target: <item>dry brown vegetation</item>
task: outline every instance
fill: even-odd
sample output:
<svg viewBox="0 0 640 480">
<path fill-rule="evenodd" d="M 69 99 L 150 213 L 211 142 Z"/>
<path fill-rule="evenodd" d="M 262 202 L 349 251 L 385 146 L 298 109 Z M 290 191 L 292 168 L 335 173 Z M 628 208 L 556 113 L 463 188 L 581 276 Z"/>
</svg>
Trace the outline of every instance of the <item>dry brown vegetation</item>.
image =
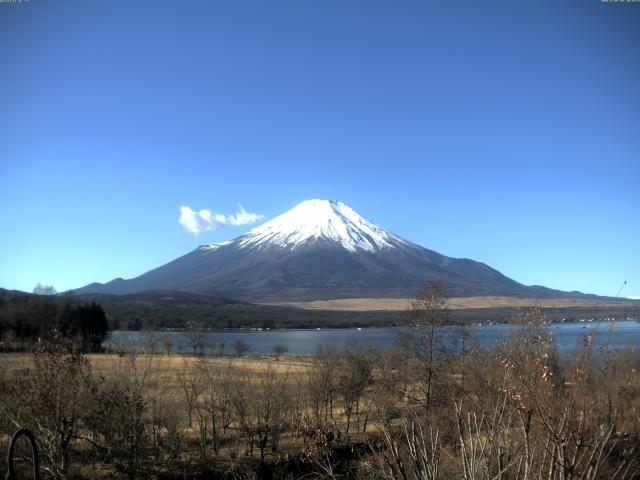
<svg viewBox="0 0 640 480">
<path fill-rule="evenodd" d="M 499 349 L 489 351 L 474 347 L 463 330 L 460 335 L 467 343 L 462 355 L 451 355 L 439 341 L 437 326 L 446 320 L 447 310 L 436 285 L 430 285 L 410 306 L 411 325 L 395 350 L 371 351 L 354 346 L 343 353 L 327 347 L 308 357 L 287 356 L 282 352 L 262 357 L 229 357 L 197 355 L 168 354 L 154 342 L 112 354 L 84 355 L 68 350 L 64 343 L 53 341 L 33 354 L 3 354 L 0 369 L 0 434 L 4 445 L 15 428 L 30 428 L 38 439 L 44 478 L 326 478 L 506 480 L 640 479 L 640 356 L 636 350 L 594 352 L 590 337 L 585 337 L 583 346 L 569 359 L 558 356 L 539 309 L 528 310 L 512 337 Z"/>
<path fill-rule="evenodd" d="M 544 308 L 595 307 L 608 307 L 624 305 L 637 305 L 637 301 L 633 301 L 625 299 L 599 299 L 562 297 L 558 298 L 533 298 L 490 296 L 479 296 L 475 297 L 452 297 L 446 299 L 446 307 L 452 310 L 500 308 L 505 307 L 524 308 L 538 306 Z M 295 302 L 275 303 L 271 305 L 291 306 L 311 310 L 346 311 L 402 311 L 409 307 L 413 299 L 409 298 L 348 298 L 344 299 L 319 300 L 303 302 Z"/>
</svg>

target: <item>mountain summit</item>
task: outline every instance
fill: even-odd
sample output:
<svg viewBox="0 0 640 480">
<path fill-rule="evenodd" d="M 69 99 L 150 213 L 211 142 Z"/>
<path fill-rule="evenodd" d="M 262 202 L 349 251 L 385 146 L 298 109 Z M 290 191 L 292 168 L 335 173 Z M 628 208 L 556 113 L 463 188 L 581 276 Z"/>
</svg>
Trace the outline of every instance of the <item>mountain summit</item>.
<svg viewBox="0 0 640 480">
<path fill-rule="evenodd" d="M 275 246 L 293 250 L 298 248 L 302 248 L 310 242 L 325 241 L 336 242 L 349 251 L 354 252 L 361 250 L 372 252 L 406 243 L 403 239 L 368 221 L 342 202 L 334 201 L 313 199 L 304 201 L 285 213 L 255 228 L 238 240 L 240 248 L 255 248 Z"/>
<path fill-rule="evenodd" d="M 290 210 L 231 241 L 200 246 L 195 250 L 173 261 L 130 280 L 117 279 L 105 284 L 94 283 L 75 291 L 79 293 L 133 293 L 146 290 L 179 290 L 232 297 L 252 301 L 281 301 L 365 297 L 413 297 L 427 279 L 443 279 L 451 296 L 522 295 L 540 297 L 567 295 L 566 293 L 535 286 L 525 286 L 505 276 L 485 264 L 468 259 L 451 258 L 410 242 L 367 220 L 342 202 L 314 199 L 302 202 Z"/>
</svg>

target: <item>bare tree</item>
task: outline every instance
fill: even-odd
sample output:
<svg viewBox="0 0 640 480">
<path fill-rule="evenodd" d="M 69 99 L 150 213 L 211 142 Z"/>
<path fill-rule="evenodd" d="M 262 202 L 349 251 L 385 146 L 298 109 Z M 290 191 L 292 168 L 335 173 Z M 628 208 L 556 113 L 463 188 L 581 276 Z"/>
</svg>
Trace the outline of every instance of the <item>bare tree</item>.
<svg viewBox="0 0 640 480">
<path fill-rule="evenodd" d="M 138 342 L 143 354 L 149 355 L 153 355 L 158 353 L 160 340 L 157 333 L 149 328 L 144 328 L 140 333 Z"/>
<path fill-rule="evenodd" d="M 373 362 L 371 357 L 367 351 L 360 348 L 349 349 L 344 358 L 344 361 L 338 370 L 337 389 L 346 418 L 346 435 L 349 435 L 351 420 L 353 415 L 359 413 L 360 402 L 365 392 L 365 390 L 370 384 L 372 380 Z"/>
<path fill-rule="evenodd" d="M 389 424 L 382 423 L 381 428 L 382 437 L 386 450 L 383 454 L 383 460 L 380 464 L 382 474 L 382 478 L 394 480 L 439 480 L 441 473 L 442 440 L 439 431 L 431 426 L 425 428 L 414 409 L 402 414 L 400 428 L 395 433 Z"/>
<path fill-rule="evenodd" d="M 624 419 L 611 400 L 610 391 L 616 387 L 616 382 L 609 383 L 604 394 L 599 394 L 593 389 L 595 368 L 591 353 L 591 340 L 586 336 L 582 350 L 570 363 L 568 374 L 563 377 L 554 348 L 552 334 L 539 307 L 534 307 L 523 314 L 520 319 L 519 328 L 515 329 L 512 339 L 497 356 L 512 379 L 511 383 L 504 388 L 504 393 L 517 413 L 517 422 L 523 448 L 519 470 L 523 471 L 523 478 L 531 478 L 569 480 L 576 478 L 587 480 L 595 480 L 602 474 L 615 452 L 617 468 L 608 473 L 609 478 L 624 478 L 637 464 L 634 456 L 637 452 L 637 445 L 616 433 L 620 430 L 627 430 Z"/>
<path fill-rule="evenodd" d="M 237 339 L 237 340 L 233 342 L 232 346 L 236 352 L 237 356 L 240 357 L 247 353 L 250 349 L 249 345 L 241 339 Z"/>
<path fill-rule="evenodd" d="M 167 355 L 170 355 L 174 342 L 173 338 L 169 335 L 166 335 L 162 337 L 161 341 L 165 349 Z"/>
<path fill-rule="evenodd" d="M 277 375 L 273 369 L 270 368 L 258 375 L 257 382 L 252 382 L 251 378 L 247 376 L 240 378 L 236 385 L 233 396 L 233 401 L 237 417 L 250 454 L 254 451 L 252 447 L 257 446 L 260 451 L 261 462 L 265 461 L 267 449 L 270 445 L 273 451 L 277 450 L 279 436 L 285 425 L 285 421 L 290 404 L 286 382 L 286 378 Z"/>
<path fill-rule="evenodd" d="M 194 325 L 189 325 L 187 329 L 184 330 L 183 335 L 184 340 L 188 348 L 192 350 L 194 356 L 197 355 L 203 355 L 206 348 L 206 333 L 201 328 Z"/>
<path fill-rule="evenodd" d="M 225 335 L 219 332 L 212 335 L 210 339 L 212 350 L 215 356 L 223 356 L 225 351 L 226 344 L 226 340 Z"/>
<path fill-rule="evenodd" d="M 28 428 L 33 430 L 41 446 L 47 461 L 44 468 L 56 478 L 66 479 L 70 473 L 71 453 L 74 440 L 78 438 L 79 429 L 88 406 L 92 404 L 91 400 L 94 389 L 94 383 L 89 362 L 82 354 L 72 350 L 58 337 L 54 337 L 33 355 L 33 368 L 11 382 L 9 386 L 14 389 L 15 399 L 20 399 L 20 403 L 15 410 L 4 410 L 13 424 L 19 428 Z"/>
<path fill-rule="evenodd" d="M 418 384 L 421 388 L 422 397 L 413 399 L 423 404 L 426 412 L 430 410 L 433 400 L 434 386 L 439 377 L 439 362 L 446 349 L 440 338 L 439 328 L 447 323 L 449 314 L 444 297 L 444 285 L 442 281 L 428 281 L 423 284 L 423 289 L 410 304 L 407 311 L 409 319 L 409 328 L 400 342 L 408 349 L 418 363 Z"/>
<path fill-rule="evenodd" d="M 189 427 L 192 427 L 193 414 L 194 408 L 201 390 L 201 370 L 198 366 L 193 364 L 186 358 L 183 361 L 183 366 L 179 376 L 179 383 L 184 397 L 187 415 L 187 423 Z"/>
<path fill-rule="evenodd" d="M 210 443 L 214 453 L 218 453 L 220 447 L 221 433 L 225 431 L 229 423 L 231 404 L 231 379 L 233 375 L 231 363 L 222 368 L 217 364 L 203 358 L 197 364 L 200 374 L 200 401 L 196 403 L 196 411 L 199 417 L 201 442 L 203 449 Z"/>
<path fill-rule="evenodd" d="M 276 356 L 276 360 L 279 361 L 280 357 L 284 354 L 288 352 L 288 348 L 285 344 L 279 343 L 273 345 L 272 350 Z"/>
<path fill-rule="evenodd" d="M 307 376 L 307 382 L 306 389 L 308 393 L 311 404 L 312 411 L 317 421 L 322 417 L 326 421 L 333 416 L 334 397 L 336 389 L 338 362 L 338 354 L 334 345 L 327 347 L 319 347 L 312 359 L 312 366 L 310 372 Z"/>
<path fill-rule="evenodd" d="M 119 346 L 120 355 L 114 359 L 104 383 L 96 392 L 96 400 L 91 406 L 85 426 L 92 435 L 83 438 L 104 454 L 104 461 L 113 463 L 119 472 L 132 479 L 139 476 L 148 447 L 147 427 L 149 427 L 154 455 L 158 453 L 163 406 L 158 392 L 162 390 L 160 373 L 163 367 L 159 362 L 157 355 L 157 337 L 152 333 L 143 331 L 138 345 L 123 340 Z"/>
<path fill-rule="evenodd" d="M 145 402 L 141 393 L 137 391 L 132 383 L 113 379 L 97 392 L 96 400 L 91 409 L 86 424 L 87 430 L 93 434 L 91 438 L 83 437 L 104 453 L 104 459 L 114 464 L 118 470 L 131 479 L 136 478 L 140 470 L 145 444 L 145 422 L 144 418 Z"/>
<path fill-rule="evenodd" d="M 376 377 L 371 389 L 371 412 L 377 421 L 385 424 L 395 417 L 398 409 L 397 404 L 404 401 L 407 388 L 408 388 L 408 369 L 409 362 L 407 356 L 400 351 L 395 349 L 386 349 L 376 353 L 375 366 Z"/>
</svg>

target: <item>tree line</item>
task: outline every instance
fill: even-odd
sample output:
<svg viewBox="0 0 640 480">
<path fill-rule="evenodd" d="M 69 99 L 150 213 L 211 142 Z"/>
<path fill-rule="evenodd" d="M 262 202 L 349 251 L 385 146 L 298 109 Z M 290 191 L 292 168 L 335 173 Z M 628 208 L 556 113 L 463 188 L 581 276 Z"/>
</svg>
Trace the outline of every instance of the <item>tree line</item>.
<svg viewBox="0 0 640 480">
<path fill-rule="evenodd" d="M 23 294 L 0 297 L 0 349 L 7 350 L 22 350 L 31 348 L 35 345 L 46 340 L 54 333 L 67 341 L 75 343 L 82 351 L 101 351 L 102 343 L 108 335 L 109 327 L 107 317 L 102 307 L 94 302 L 86 303 L 79 303 L 72 297 L 56 297 L 49 294 Z"/>
</svg>

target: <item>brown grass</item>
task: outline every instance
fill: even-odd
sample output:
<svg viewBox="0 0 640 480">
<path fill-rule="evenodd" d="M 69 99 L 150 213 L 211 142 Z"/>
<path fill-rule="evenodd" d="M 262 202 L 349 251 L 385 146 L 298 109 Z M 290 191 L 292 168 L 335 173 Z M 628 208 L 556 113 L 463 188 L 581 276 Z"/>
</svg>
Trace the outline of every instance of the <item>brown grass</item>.
<svg viewBox="0 0 640 480">
<path fill-rule="evenodd" d="M 609 299 L 605 300 L 562 297 L 564 298 L 532 298 L 497 296 L 478 296 L 476 297 L 455 297 L 447 299 L 446 306 L 453 310 L 510 307 L 523 308 L 537 306 L 544 308 L 583 307 L 602 307 L 619 306 L 633 302 L 625 299 Z M 305 302 L 294 302 L 270 303 L 274 305 L 290 306 L 312 310 L 347 311 L 401 311 L 406 309 L 412 300 L 408 298 L 351 298 L 347 299 L 340 299 L 320 300 Z"/>
<path fill-rule="evenodd" d="M 174 354 L 169 355 L 157 353 L 146 355 L 141 354 L 138 358 L 141 363 L 145 360 L 152 359 L 154 370 L 162 372 L 164 377 L 177 377 L 185 369 L 185 364 L 193 364 L 197 362 L 204 361 L 212 365 L 217 365 L 222 368 L 227 366 L 231 363 L 234 369 L 258 373 L 271 368 L 277 373 L 297 373 L 308 370 L 311 365 L 311 358 L 305 356 L 283 355 L 278 362 L 273 356 L 259 356 L 235 357 L 231 356 L 219 357 L 198 357 L 190 355 Z M 124 361 L 122 356 L 110 354 L 87 354 L 86 358 L 90 361 L 94 374 L 103 375 L 114 371 L 114 366 Z M 10 371 L 32 367 L 33 357 L 32 353 L 1 353 L 0 358 L 8 372 Z"/>
</svg>

